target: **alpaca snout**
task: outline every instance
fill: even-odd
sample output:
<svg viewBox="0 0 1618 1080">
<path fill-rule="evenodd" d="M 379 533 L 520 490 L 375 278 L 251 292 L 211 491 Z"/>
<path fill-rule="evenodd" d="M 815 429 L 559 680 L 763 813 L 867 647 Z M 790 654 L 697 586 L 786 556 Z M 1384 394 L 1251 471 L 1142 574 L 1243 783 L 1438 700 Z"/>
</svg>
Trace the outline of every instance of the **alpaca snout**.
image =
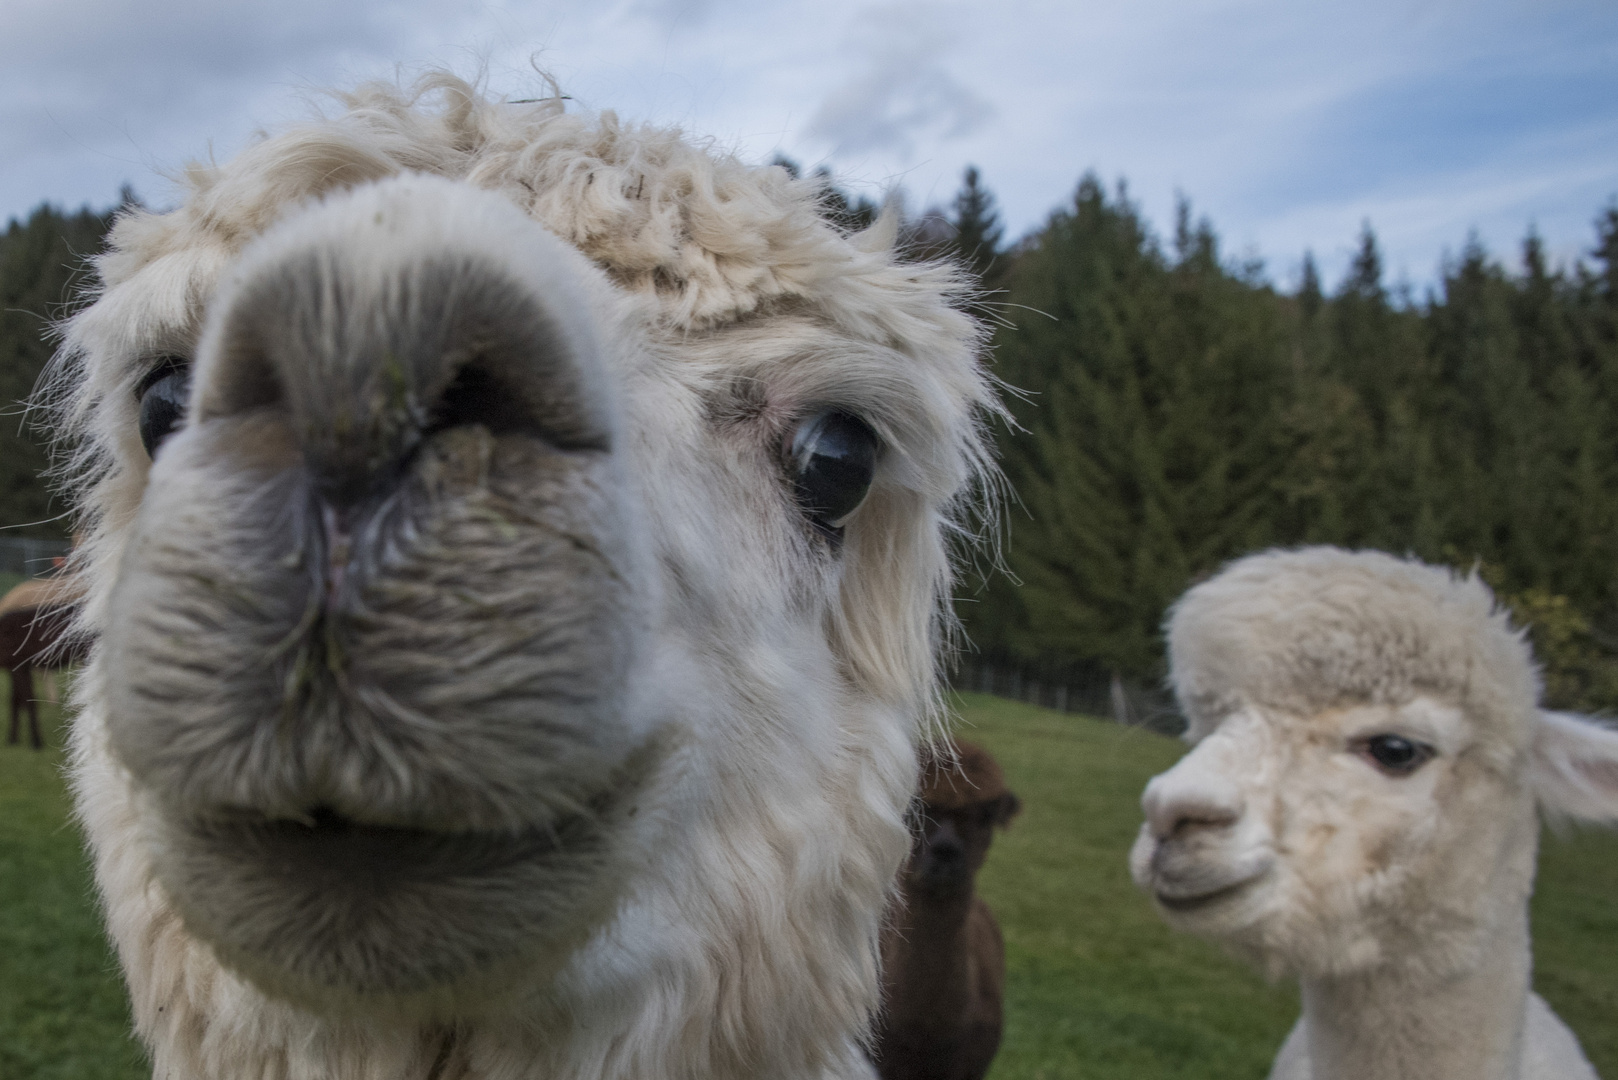
<svg viewBox="0 0 1618 1080">
<path fill-rule="evenodd" d="M 637 696 L 649 616 L 645 532 L 621 454 L 609 342 L 622 339 L 622 311 L 595 268 L 500 198 L 459 183 L 409 176 L 339 195 L 297 213 L 251 245 L 214 301 L 194 365 L 189 418 L 156 455 L 104 639 L 107 680 L 121 689 L 106 718 L 112 750 L 148 799 L 145 825 L 157 874 L 191 929 L 262 986 L 300 999 L 424 995 L 488 977 L 520 952 L 561 952 L 602 912 L 640 833 L 631 810 L 663 760 L 663 718 Z M 326 912 L 326 920 L 237 919 L 242 908 Z"/>
<path fill-rule="evenodd" d="M 377 826 L 458 831 L 547 829 L 591 804 L 651 738 L 651 724 L 628 707 L 645 627 L 645 540 L 619 448 L 613 347 L 625 337 L 622 305 L 589 262 L 497 196 L 438 178 L 406 176 L 337 195 L 294 214 L 252 244 L 214 300 L 195 362 L 189 419 L 154 462 L 132 553 L 119 578 L 119 616 L 108 629 L 109 663 L 128 693 L 110 719 L 113 745 L 131 771 L 187 817 L 302 821 L 321 811 Z"/>
<path fill-rule="evenodd" d="M 1143 794 L 1142 807 L 1152 834 L 1162 841 L 1198 829 L 1216 830 L 1235 825 L 1243 810 L 1241 792 L 1233 782 L 1189 759 L 1173 769 L 1152 779 Z"/>
<path fill-rule="evenodd" d="M 1131 870 L 1137 885 L 1151 892 L 1163 907 L 1178 914 L 1222 905 L 1265 876 L 1274 865 L 1273 841 L 1262 814 L 1253 812 L 1243 785 L 1232 775 L 1230 766 L 1242 758 L 1253 732 L 1239 723 L 1208 738 L 1170 770 L 1150 780 L 1142 797 L 1145 819 L 1130 856 Z"/>
<path fill-rule="evenodd" d="M 965 841 L 951 818 L 945 817 L 924 832 L 913 860 L 912 873 L 917 891 L 927 895 L 938 895 L 955 891 L 970 891 L 976 869 Z"/>
</svg>

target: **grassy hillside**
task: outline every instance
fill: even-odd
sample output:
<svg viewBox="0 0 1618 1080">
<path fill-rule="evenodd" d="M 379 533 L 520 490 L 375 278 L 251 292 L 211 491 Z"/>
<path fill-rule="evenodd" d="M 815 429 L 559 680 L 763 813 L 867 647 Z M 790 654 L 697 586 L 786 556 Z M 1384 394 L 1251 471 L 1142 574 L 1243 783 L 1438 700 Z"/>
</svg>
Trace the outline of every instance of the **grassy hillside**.
<svg viewBox="0 0 1618 1080">
<path fill-rule="evenodd" d="M 1146 778 L 1175 761 L 1182 747 L 1170 739 L 971 694 L 962 699 L 963 734 L 993 749 L 1026 809 L 994 847 L 980 884 L 1007 933 L 1009 971 L 1007 1039 L 990 1080 L 1171 1080 L 1259 1080 L 1297 1011 L 1293 992 L 1267 985 L 1218 951 L 1168 931 L 1129 882 L 1123 858 L 1139 821 L 1137 799 Z M 128 1021 L 122 988 L 95 916 L 89 876 L 61 783 L 60 730 L 53 730 L 53 749 L 43 754 L 0 746 L 0 1078 L 7 1080 L 137 1080 L 148 1075 L 140 1049 L 125 1035 Z M 1546 843 L 1535 913 L 1539 989 L 1573 1026 L 1604 1076 L 1618 1075 L 1618 838 L 1587 834 Z"/>
</svg>

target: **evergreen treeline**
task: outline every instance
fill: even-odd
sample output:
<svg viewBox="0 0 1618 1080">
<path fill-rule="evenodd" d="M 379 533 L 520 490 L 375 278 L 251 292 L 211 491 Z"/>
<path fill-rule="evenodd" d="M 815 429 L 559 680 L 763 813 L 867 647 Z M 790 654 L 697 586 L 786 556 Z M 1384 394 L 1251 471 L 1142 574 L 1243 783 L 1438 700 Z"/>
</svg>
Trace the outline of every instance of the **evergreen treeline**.
<svg viewBox="0 0 1618 1080">
<path fill-rule="evenodd" d="M 45 440 L 35 431 L 22 403 L 30 396 L 55 346 L 49 335 L 50 323 L 64 315 L 85 267 L 85 259 L 100 249 L 112 212 L 96 213 L 86 208 L 70 214 L 42 204 L 24 223 L 13 218 L 0 238 L 0 525 L 6 529 L 1 535 L 29 535 L 64 539 L 68 527 L 40 474 L 48 466 Z"/>
<path fill-rule="evenodd" d="M 984 277 L 996 317 L 995 373 L 1017 391 L 1009 402 L 1018 427 L 998 432 L 1003 463 L 1014 490 L 1004 551 L 1007 570 L 966 591 L 960 608 L 976 646 L 991 659 L 1046 677 L 1114 672 L 1147 683 L 1163 674 L 1159 625 L 1168 603 L 1227 559 L 1264 546 L 1324 542 L 1379 548 L 1482 571 L 1533 633 L 1555 705 L 1618 708 L 1618 205 L 1599 216 L 1591 262 L 1553 270 L 1531 234 L 1513 271 L 1470 242 L 1422 302 L 1388 293 L 1374 236 L 1366 229 L 1348 278 L 1328 295 L 1308 258 L 1298 292 L 1279 293 L 1256 267 L 1223 259 L 1214 230 L 1182 205 L 1172 237 L 1160 241 L 1122 187 L 1111 193 L 1090 176 L 1038 232 L 1007 248 L 990 191 L 973 168 L 951 206 L 922 215 L 908 230 L 917 254 L 947 250 Z M 64 530 L 39 478 L 46 453 L 16 404 L 30 393 L 49 355 L 48 321 L 62 315 L 85 256 L 97 250 L 111 215 L 41 208 L 0 235 L 0 479 L 0 524 L 54 537 Z M 869 223 L 876 205 L 838 190 L 826 177 L 826 215 L 848 229 Z"/>
<path fill-rule="evenodd" d="M 1018 428 L 1000 433 L 1001 455 L 1015 494 L 1004 555 L 1011 577 L 995 577 L 960 606 L 973 640 L 988 656 L 1049 677 L 1102 670 L 1149 682 L 1162 676 L 1160 625 L 1166 606 L 1193 582 L 1234 556 L 1267 546 L 1323 542 L 1382 549 L 1480 570 L 1532 629 L 1556 705 L 1618 706 L 1618 344 L 1618 208 L 1598 220 L 1595 268 L 1551 271 L 1536 237 L 1527 238 L 1520 272 L 1510 273 L 1473 241 L 1420 304 L 1390 298 L 1369 228 L 1346 281 L 1327 297 L 1310 260 L 1297 295 L 1279 294 L 1252 265 L 1230 265 L 1220 257 L 1215 231 L 1182 206 L 1175 234 L 1165 249 L 1122 189 L 1110 194 L 1091 176 L 1045 226 L 1007 255 L 995 355 L 997 375 L 1023 393 L 1010 401 Z"/>
</svg>

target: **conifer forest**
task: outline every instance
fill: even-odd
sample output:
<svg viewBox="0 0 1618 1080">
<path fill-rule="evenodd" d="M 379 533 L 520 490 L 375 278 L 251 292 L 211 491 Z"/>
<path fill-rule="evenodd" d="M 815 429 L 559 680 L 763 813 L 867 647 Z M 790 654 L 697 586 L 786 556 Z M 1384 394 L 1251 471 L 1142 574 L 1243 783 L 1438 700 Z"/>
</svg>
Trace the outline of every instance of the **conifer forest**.
<svg viewBox="0 0 1618 1080">
<path fill-rule="evenodd" d="M 1369 224 L 1346 279 L 1328 287 L 1307 258 L 1298 288 L 1280 289 L 1259 264 L 1223 255 L 1215 228 L 1182 204 L 1171 235 L 1159 236 L 1122 185 L 1112 189 L 1089 175 L 1039 229 L 1015 242 L 1006 240 L 983 176 L 969 169 L 953 203 L 912 220 L 906 240 L 916 257 L 955 256 L 985 281 L 975 312 L 993 325 L 992 369 L 1007 388 L 1008 417 L 991 421 L 1007 482 L 996 544 L 968 555 L 957 603 L 975 657 L 1050 680 L 1101 674 L 1152 686 L 1164 673 L 1160 625 L 1166 608 L 1186 587 L 1233 557 L 1270 546 L 1321 543 L 1378 548 L 1481 573 L 1528 631 L 1544 668 L 1549 705 L 1587 710 L 1618 710 L 1618 202 L 1596 213 L 1585 258 L 1553 267 L 1531 233 L 1513 253 L 1492 252 L 1465 238 L 1424 296 L 1389 286 Z M 13 535 L 64 537 L 70 528 L 42 478 L 48 451 L 23 407 L 51 353 L 50 321 L 64 315 L 113 214 L 42 207 L 0 233 L 0 523 Z M 878 207 L 840 191 L 826 178 L 826 216 L 845 229 L 870 222 Z"/>
</svg>

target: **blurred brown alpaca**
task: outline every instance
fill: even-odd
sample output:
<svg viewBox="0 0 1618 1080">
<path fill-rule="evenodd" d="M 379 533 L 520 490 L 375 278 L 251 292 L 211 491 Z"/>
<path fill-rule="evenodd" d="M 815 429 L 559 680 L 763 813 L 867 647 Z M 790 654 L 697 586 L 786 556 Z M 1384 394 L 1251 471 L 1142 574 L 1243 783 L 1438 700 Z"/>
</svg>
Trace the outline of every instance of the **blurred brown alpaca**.
<svg viewBox="0 0 1618 1080">
<path fill-rule="evenodd" d="M 1004 827 L 1020 809 L 1019 799 L 1006 788 L 1001 768 L 984 748 L 960 741 L 924 759 L 913 850 L 900 875 L 900 897 L 882 939 L 884 1007 L 873 1056 L 882 1080 L 980 1080 L 987 1072 L 1001 1040 L 1004 966 L 1004 940 L 989 908 L 974 892 L 975 875 L 984 862 L 995 827 Z"/>
<path fill-rule="evenodd" d="M 8 671 L 11 689 L 8 745 L 19 744 L 21 717 L 25 710 L 28 716 L 30 741 L 35 750 L 43 747 L 33 676 L 34 669 L 48 670 L 64 666 L 79 657 L 79 652 L 66 632 L 72 622 L 79 591 L 69 578 L 56 577 L 26 581 L 16 586 L 0 598 L 0 667 Z"/>
</svg>

